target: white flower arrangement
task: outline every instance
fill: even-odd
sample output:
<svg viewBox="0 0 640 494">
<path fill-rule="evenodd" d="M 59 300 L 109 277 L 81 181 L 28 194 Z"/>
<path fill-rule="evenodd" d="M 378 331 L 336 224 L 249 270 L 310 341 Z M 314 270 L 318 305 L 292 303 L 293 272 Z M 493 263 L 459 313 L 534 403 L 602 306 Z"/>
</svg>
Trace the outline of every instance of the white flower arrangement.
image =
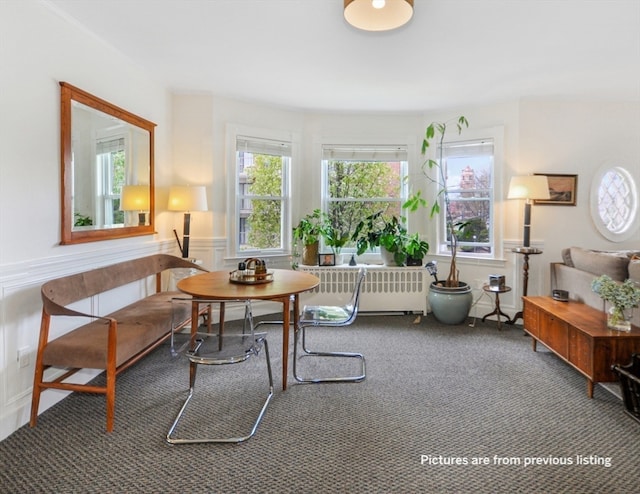
<svg viewBox="0 0 640 494">
<path fill-rule="evenodd" d="M 603 300 L 611 303 L 612 307 L 611 315 L 613 320 L 613 324 L 617 324 L 618 321 L 624 320 L 624 310 L 638 307 L 640 303 L 640 290 L 634 281 L 628 279 L 621 283 L 616 282 L 606 275 L 602 275 L 592 281 L 591 287 L 593 292 L 597 293 Z"/>
</svg>

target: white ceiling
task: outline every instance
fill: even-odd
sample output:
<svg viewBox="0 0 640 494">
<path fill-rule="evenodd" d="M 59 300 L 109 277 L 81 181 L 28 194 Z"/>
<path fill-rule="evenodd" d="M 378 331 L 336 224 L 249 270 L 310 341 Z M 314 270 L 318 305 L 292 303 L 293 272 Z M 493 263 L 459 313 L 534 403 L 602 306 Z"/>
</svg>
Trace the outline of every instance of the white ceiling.
<svg viewBox="0 0 640 494">
<path fill-rule="evenodd" d="M 141 65 L 172 90 L 179 92 L 210 92 L 218 95 L 310 110 L 408 112 L 491 103 L 526 97 L 598 98 L 640 101 L 640 0 L 415 0 L 415 15 L 407 25 L 395 31 L 372 33 L 355 30 L 344 21 L 341 0 L 51 0 L 50 4 Z"/>
</svg>

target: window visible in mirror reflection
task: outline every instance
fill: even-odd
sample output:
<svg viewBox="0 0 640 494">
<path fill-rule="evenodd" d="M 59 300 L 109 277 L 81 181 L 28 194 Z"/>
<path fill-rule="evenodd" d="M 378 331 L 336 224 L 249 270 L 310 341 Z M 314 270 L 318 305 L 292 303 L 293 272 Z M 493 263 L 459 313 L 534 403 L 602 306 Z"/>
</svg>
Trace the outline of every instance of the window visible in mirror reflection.
<svg viewBox="0 0 640 494">
<path fill-rule="evenodd" d="M 148 183 L 149 169 L 148 165 L 149 133 L 114 117 L 77 102 L 72 102 L 74 183 L 72 201 L 74 231 L 98 228 L 113 228 L 138 224 L 137 214 L 121 210 L 120 204 L 123 185 Z"/>
<path fill-rule="evenodd" d="M 69 84 L 61 80 L 60 84 L 61 190 L 61 245 L 154 234 L 154 228 L 154 123 L 147 120 Z M 143 195 L 137 198 L 140 208 L 122 207 L 122 189 L 126 186 L 138 187 Z"/>
</svg>

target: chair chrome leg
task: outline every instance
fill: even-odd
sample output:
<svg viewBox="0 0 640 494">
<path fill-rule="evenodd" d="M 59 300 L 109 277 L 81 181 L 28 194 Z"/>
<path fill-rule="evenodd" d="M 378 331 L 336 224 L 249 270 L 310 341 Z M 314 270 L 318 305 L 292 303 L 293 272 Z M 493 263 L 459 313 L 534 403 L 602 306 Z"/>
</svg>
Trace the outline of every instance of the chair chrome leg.
<svg viewBox="0 0 640 494">
<path fill-rule="evenodd" d="M 366 367 L 364 355 L 360 353 L 352 352 L 327 352 L 308 350 L 305 339 L 306 335 L 305 327 L 301 327 L 295 332 L 293 362 L 293 375 L 297 382 L 304 383 L 327 383 L 350 382 L 362 382 L 366 377 Z M 355 358 L 361 360 L 360 374 L 353 376 L 332 377 L 322 378 L 306 378 L 299 375 L 297 370 L 298 354 L 298 349 L 299 339 L 303 353 L 299 358 L 310 357 L 338 357 Z"/>
<path fill-rule="evenodd" d="M 186 444 L 209 443 L 240 443 L 245 441 L 252 437 L 256 432 L 258 427 L 273 396 L 274 391 L 273 378 L 267 339 L 263 338 L 259 341 L 264 344 L 265 357 L 267 365 L 269 384 L 269 392 L 253 425 L 249 433 L 242 436 L 223 438 L 202 438 L 186 439 L 173 437 L 174 432 L 186 409 L 195 392 L 195 370 L 198 364 L 194 363 L 189 364 L 195 367 L 191 373 L 191 383 L 188 395 L 170 428 L 166 436 L 166 441 L 170 444 Z"/>
</svg>

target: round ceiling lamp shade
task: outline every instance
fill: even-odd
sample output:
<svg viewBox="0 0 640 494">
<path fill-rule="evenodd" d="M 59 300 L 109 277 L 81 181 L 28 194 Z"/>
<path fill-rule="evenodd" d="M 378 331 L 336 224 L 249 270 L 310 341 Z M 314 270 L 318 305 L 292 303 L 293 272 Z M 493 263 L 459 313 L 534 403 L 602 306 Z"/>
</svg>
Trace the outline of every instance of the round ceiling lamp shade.
<svg viewBox="0 0 640 494">
<path fill-rule="evenodd" d="M 385 31 L 398 28 L 406 24 L 411 18 L 413 14 L 413 0 L 344 0 L 344 16 L 347 22 L 356 28 L 367 31 Z"/>
</svg>

